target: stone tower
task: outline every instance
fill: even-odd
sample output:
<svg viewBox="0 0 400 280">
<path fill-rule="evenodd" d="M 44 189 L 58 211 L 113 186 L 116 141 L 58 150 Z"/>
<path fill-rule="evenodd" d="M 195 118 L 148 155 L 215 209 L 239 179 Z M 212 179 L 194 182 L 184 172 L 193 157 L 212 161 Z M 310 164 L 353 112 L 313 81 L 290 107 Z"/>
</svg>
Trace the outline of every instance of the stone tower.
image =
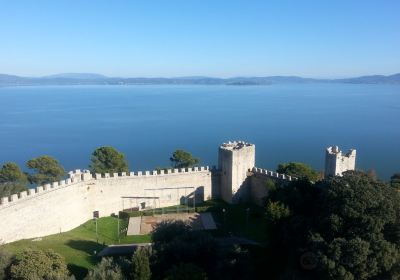
<svg viewBox="0 0 400 280">
<path fill-rule="evenodd" d="M 332 176 L 342 176 L 342 173 L 348 170 L 354 170 L 355 168 L 356 154 L 356 150 L 354 149 L 349 150 L 349 152 L 343 155 L 338 146 L 333 147 L 329 147 L 326 149 L 325 164 L 325 177 Z"/>
<path fill-rule="evenodd" d="M 255 145 L 241 141 L 235 141 L 222 144 L 219 148 L 219 161 L 218 159 L 219 168 L 222 172 L 221 177 L 220 193 L 223 200 L 229 203 L 234 203 L 246 199 L 249 193 L 249 188 L 247 180 L 247 172 L 251 170 L 255 165 Z"/>
</svg>

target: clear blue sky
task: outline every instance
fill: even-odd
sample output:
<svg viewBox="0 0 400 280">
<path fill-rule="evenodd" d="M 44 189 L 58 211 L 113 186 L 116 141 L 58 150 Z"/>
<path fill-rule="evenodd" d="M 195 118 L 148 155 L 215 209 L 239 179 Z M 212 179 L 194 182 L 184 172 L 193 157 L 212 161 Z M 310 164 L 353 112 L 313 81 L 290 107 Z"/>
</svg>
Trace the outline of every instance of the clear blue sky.
<svg viewBox="0 0 400 280">
<path fill-rule="evenodd" d="M 173 0 L 147 1 L 91 0 L 34 0 L 0 0 L 0 73 L 35 76 L 67 72 L 85 72 L 100 73 L 111 76 L 182 76 L 201 75 L 225 77 L 232 76 L 299 75 L 309 77 L 344 77 L 379 73 L 386 74 L 400 72 L 400 0 L 380 0 L 372 1 L 330 0 L 300 1 L 281 0 L 271 1 Z"/>
</svg>

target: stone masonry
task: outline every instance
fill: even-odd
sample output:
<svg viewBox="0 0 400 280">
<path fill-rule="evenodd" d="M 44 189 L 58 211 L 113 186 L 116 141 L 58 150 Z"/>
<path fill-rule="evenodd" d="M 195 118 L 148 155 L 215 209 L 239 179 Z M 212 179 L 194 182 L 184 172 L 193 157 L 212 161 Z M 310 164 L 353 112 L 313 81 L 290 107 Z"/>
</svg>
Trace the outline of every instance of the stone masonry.
<svg viewBox="0 0 400 280">
<path fill-rule="evenodd" d="M 68 231 L 93 218 L 95 212 L 101 217 L 115 214 L 124 209 L 133 208 L 140 210 L 170 206 L 184 203 L 197 204 L 209 199 L 218 198 L 230 203 L 249 201 L 262 205 L 263 198 L 268 195 L 266 180 L 276 180 L 289 182 L 298 178 L 255 167 L 255 145 L 242 141 L 233 141 L 222 144 L 219 149 L 218 169 L 211 170 L 207 167 L 198 167 L 152 171 L 121 173 L 92 174 L 88 171 L 76 170 L 68 173 L 68 179 L 37 187 L 8 197 L 0 198 L 0 243 L 7 243 L 22 239 L 28 239 Z M 355 149 L 343 156 L 337 147 L 329 147 L 326 153 L 326 163 L 325 172 L 329 175 L 340 175 L 346 170 L 352 170 L 355 166 Z"/>
</svg>

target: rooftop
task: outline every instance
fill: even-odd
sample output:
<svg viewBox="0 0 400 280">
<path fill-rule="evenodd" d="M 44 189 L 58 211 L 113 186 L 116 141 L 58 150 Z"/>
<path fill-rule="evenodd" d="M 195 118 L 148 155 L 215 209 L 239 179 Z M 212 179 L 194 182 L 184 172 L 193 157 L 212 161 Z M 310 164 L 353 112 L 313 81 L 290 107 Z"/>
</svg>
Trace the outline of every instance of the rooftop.
<svg viewBox="0 0 400 280">
<path fill-rule="evenodd" d="M 221 149 L 230 150 L 238 150 L 243 148 L 244 147 L 248 147 L 253 146 L 255 145 L 244 141 L 230 141 L 226 143 L 223 143 L 220 147 Z"/>
</svg>

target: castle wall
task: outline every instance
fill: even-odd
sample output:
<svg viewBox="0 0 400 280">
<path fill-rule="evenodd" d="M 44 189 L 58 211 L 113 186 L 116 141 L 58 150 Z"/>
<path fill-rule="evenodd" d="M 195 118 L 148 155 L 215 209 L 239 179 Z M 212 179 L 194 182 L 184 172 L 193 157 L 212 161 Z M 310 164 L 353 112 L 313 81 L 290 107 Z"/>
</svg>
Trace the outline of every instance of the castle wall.
<svg viewBox="0 0 400 280">
<path fill-rule="evenodd" d="M 264 206 L 264 198 L 267 197 L 269 192 L 267 184 L 268 180 L 272 180 L 275 183 L 289 182 L 297 179 L 298 178 L 287 175 L 278 173 L 277 172 L 259 168 L 254 167 L 251 172 L 250 187 L 250 198 L 252 202 L 260 206 Z"/>
<path fill-rule="evenodd" d="M 192 201 L 195 193 L 197 203 L 211 198 L 212 192 L 212 177 L 208 167 L 195 168 L 191 169 L 177 169 L 158 172 L 154 171 L 138 172 L 126 174 L 97 174 L 93 177 L 87 173 L 82 174 L 76 173 L 72 174 L 70 179 L 39 187 L 10 197 L 1 199 L 0 214 L 2 224 L 0 230 L 0 242 L 7 243 L 18 240 L 43 236 L 71 230 L 93 217 L 93 211 L 99 211 L 100 216 L 108 216 L 125 208 L 140 206 L 149 207 L 163 207 L 175 205 L 186 201 L 186 197 Z M 150 199 L 142 198 L 138 199 L 124 198 L 134 196 L 159 197 L 159 199 Z"/>
</svg>

